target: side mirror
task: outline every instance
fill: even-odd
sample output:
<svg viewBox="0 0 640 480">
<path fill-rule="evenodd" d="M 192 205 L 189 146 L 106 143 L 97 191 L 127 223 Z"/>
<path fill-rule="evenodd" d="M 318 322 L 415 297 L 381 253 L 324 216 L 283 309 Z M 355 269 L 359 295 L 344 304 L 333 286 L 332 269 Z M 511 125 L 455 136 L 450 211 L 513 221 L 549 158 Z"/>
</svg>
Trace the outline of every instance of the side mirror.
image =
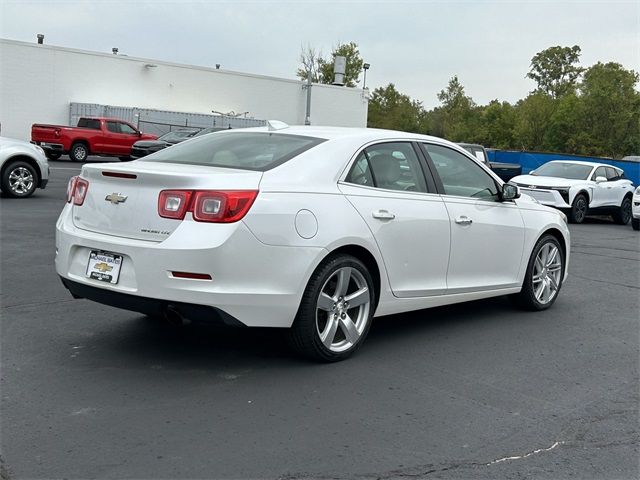
<svg viewBox="0 0 640 480">
<path fill-rule="evenodd" d="M 517 199 L 521 196 L 519 187 L 508 183 L 504 183 L 502 187 L 501 194 L 501 199 L 504 201 Z"/>
<path fill-rule="evenodd" d="M 139 137 L 143 136 L 142 135 L 142 132 L 141 131 L 137 131 L 138 138 Z"/>
<path fill-rule="evenodd" d="M 607 178 L 602 176 L 597 176 L 595 179 L 596 184 L 597 183 L 600 183 L 607 182 Z"/>
</svg>

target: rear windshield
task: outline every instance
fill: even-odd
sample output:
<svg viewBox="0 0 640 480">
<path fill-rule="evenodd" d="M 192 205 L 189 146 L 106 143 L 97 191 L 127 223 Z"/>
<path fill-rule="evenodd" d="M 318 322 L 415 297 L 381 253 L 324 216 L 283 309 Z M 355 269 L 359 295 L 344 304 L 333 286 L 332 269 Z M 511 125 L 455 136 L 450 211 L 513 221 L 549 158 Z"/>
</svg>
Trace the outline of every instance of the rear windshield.
<svg viewBox="0 0 640 480">
<path fill-rule="evenodd" d="M 319 138 L 272 133 L 250 132 L 237 133 L 225 132 L 219 132 L 214 134 L 194 138 L 187 142 L 181 143 L 146 157 L 144 161 L 149 161 L 211 166 L 246 170 L 265 171 L 273 168 L 289 160 L 326 140 Z"/>
<path fill-rule="evenodd" d="M 543 165 L 530 174 L 534 176 L 543 176 L 561 178 L 579 180 L 586 180 L 588 177 L 593 167 L 588 165 L 584 165 L 572 163 L 556 162 L 551 162 Z"/>
</svg>

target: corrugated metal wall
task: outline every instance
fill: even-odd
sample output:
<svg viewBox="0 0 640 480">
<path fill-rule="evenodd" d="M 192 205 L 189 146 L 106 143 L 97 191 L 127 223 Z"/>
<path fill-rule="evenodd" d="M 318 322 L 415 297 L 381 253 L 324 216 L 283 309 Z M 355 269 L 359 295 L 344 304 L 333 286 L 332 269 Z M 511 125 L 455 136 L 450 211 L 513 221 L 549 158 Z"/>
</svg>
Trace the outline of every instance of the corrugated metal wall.
<svg viewBox="0 0 640 480">
<path fill-rule="evenodd" d="M 565 154 L 535 152 L 519 151 L 487 150 L 489 161 L 521 164 L 523 175 L 552 160 L 565 160 L 584 161 L 600 163 L 611 165 L 622 169 L 627 177 L 636 185 L 640 185 L 640 162 L 634 162 L 595 157 L 589 157 Z"/>
<path fill-rule="evenodd" d="M 136 126 L 146 133 L 161 135 L 170 131 L 186 127 L 199 129 L 211 127 L 232 128 L 241 128 L 261 126 L 266 124 L 265 120 L 209 114 L 190 113 L 131 107 L 71 102 L 69 112 L 69 125 L 75 126 L 80 117 L 93 116 L 116 118 L 127 121 Z"/>
</svg>

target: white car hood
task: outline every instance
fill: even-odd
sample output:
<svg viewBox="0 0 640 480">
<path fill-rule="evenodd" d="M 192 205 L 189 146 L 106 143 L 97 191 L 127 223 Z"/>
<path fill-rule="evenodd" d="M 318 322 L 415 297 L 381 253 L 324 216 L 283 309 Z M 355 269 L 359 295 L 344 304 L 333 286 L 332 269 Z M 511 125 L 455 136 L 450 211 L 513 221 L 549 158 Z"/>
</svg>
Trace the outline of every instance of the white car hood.
<svg viewBox="0 0 640 480">
<path fill-rule="evenodd" d="M 544 176 L 526 175 L 520 175 L 522 176 L 517 176 L 511 179 L 511 182 L 519 184 L 525 187 L 528 185 L 554 187 L 570 187 L 576 185 L 584 185 L 588 180 L 578 180 Z"/>
</svg>

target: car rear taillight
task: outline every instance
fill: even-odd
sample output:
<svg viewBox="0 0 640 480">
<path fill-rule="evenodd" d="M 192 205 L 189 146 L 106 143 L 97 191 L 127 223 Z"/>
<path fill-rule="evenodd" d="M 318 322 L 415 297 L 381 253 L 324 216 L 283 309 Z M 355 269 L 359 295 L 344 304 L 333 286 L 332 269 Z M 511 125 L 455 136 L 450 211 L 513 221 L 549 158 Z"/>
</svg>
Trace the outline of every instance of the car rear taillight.
<svg viewBox="0 0 640 480">
<path fill-rule="evenodd" d="M 89 184 L 88 180 L 83 179 L 78 176 L 75 176 L 70 178 L 67 189 L 67 204 L 73 201 L 74 205 L 82 205 L 86 196 L 88 190 Z"/>
<path fill-rule="evenodd" d="M 79 177 L 78 177 L 76 181 L 73 196 L 73 201 L 74 205 L 81 206 L 85 199 L 89 186 L 89 182 Z"/>
<path fill-rule="evenodd" d="M 194 220 L 201 222 L 224 223 L 230 223 L 238 221 L 244 217 L 249 210 L 258 194 L 258 190 L 218 191 L 165 190 L 160 193 L 158 204 L 158 212 L 161 217 L 178 219 L 182 220 L 187 212 L 191 212 Z"/>
<path fill-rule="evenodd" d="M 67 188 L 67 203 L 69 203 L 72 201 L 76 182 L 78 178 L 78 176 L 74 176 L 69 179 L 69 180 Z"/>
<path fill-rule="evenodd" d="M 165 190 L 160 192 L 158 203 L 158 214 L 162 217 L 182 220 L 189 208 L 191 202 L 190 202 L 193 191 L 177 190 Z"/>
</svg>

